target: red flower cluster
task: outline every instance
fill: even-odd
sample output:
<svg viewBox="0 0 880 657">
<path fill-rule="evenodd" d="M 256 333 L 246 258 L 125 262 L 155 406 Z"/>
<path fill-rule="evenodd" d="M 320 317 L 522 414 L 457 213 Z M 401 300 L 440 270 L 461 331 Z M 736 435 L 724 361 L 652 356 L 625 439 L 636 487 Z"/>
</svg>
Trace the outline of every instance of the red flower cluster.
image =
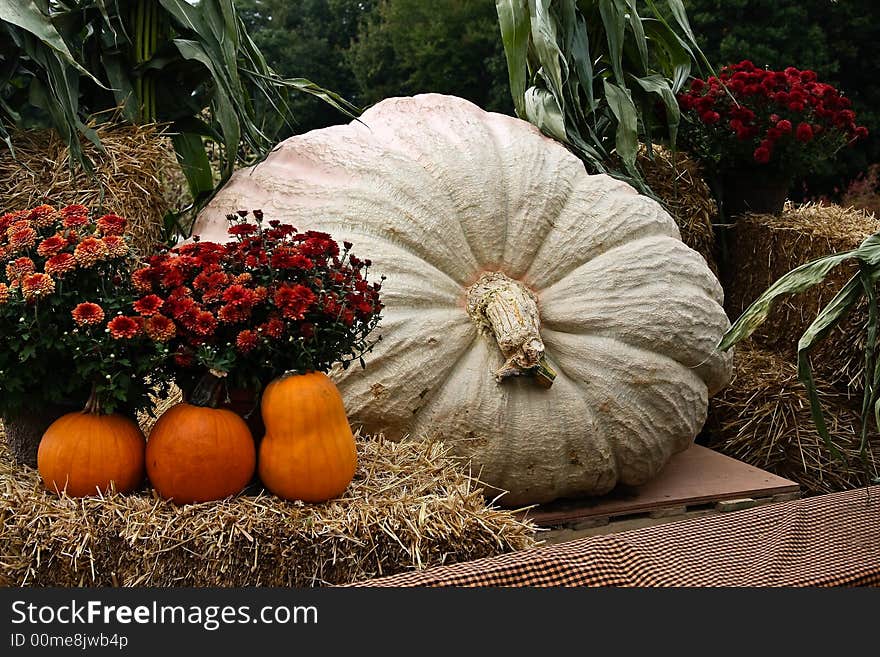
<svg viewBox="0 0 880 657">
<path fill-rule="evenodd" d="M 169 341 L 176 365 L 184 369 L 198 365 L 264 381 L 288 369 L 325 369 L 346 356 L 377 323 L 382 305 L 379 299 L 380 283 L 368 283 L 366 279 L 369 263 L 350 255 L 350 243 L 343 249 L 326 233 L 311 231 L 300 233 L 293 227 L 273 220 L 264 225 L 261 213 L 255 212 L 256 224 L 246 221 L 247 213 L 231 214 L 229 232 L 236 240 L 223 244 L 196 240 L 147 259 L 147 266 L 135 271 L 131 280 L 143 296 L 134 303 L 133 308 L 146 321 L 145 330 L 158 341 Z M 150 326 L 161 321 L 162 331 Z"/>
<path fill-rule="evenodd" d="M 698 157 L 713 159 L 719 163 L 722 158 L 749 159 L 761 165 L 776 161 L 780 167 L 793 173 L 810 166 L 815 158 L 828 157 L 845 144 L 851 145 L 868 135 L 867 128 L 856 125 L 856 117 L 851 108 L 851 101 L 832 86 L 818 81 L 815 72 L 788 67 L 783 72 L 757 68 L 750 60 L 721 68 L 719 76 L 693 80 L 689 91 L 678 96 L 681 109 L 695 118 L 692 129 L 683 131 L 683 138 Z"/>
</svg>

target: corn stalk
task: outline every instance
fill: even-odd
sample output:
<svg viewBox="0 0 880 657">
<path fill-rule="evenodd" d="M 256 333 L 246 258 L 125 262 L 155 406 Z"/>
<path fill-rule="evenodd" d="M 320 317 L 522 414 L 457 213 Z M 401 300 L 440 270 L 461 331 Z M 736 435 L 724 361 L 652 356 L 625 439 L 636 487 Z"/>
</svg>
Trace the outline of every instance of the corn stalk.
<svg viewBox="0 0 880 657">
<path fill-rule="evenodd" d="M 859 451 L 862 463 L 867 471 L 870 467 L 868 450 L 871 428 L 880 429 L 880 365 L 876 343 L 880 321 L 876 292 L 877 284 L 880 279 L 880 232 L 865 239 L 859 247 L 853 250 L 831 255 L 803 264 L 779 278 L 749 306 L 723 336 L 718 348 L 724 350 L 749 337 L 767 318 L 775 302 L 780 296 L 802 292 L 824 281 L 833 269 L 845 262 L 856 260 L 859 270 L 838 292 L 804 332 L 798 343 L 798 376 L 807 389 L 812 417 L 818 431 L 830 452 L 837 458 L 844 462 L 842 454 L 832 443 L 813 377 L 809 355 L 814 346 L 822 340 L 864 299 L 868 309 L 868 318 L 865 329 L 867 337 L 865 353 L 864 386 L 861 414 L 861 429 Z"/>
<path fill-rule="evenodd" d="M 639 14 L 636 0 L 495 0 L 507 60 L 510 86 L 517 115 L 539 127 L 544 133 L 568 145 L 582 160 L 590 171 L 608 173 L 648 191 L 636 164 L 640 138 L 650 147 L 657 131 L 674 146 L 680 115 L 675 95 L 686 81 L 697 59 L 710 68 L 697 44 L 681 0 L 668 0 L 662 9 L 648 0 L 646 17 Z M 657 103 L 663 107 L 663 122 L 654 117 Z"/>
</svg>

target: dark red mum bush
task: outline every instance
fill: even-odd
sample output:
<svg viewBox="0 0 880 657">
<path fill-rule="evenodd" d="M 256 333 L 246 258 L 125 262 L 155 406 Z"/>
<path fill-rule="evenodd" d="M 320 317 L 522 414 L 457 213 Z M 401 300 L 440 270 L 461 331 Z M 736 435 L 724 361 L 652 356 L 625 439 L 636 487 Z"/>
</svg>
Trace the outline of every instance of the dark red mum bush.
<svg viewBox="0 0 880 657">
<path fill-rule="evenodd" d="M 820 82 L 814 72 L 791 67 L 778 71 L 757 68 L 750 60 L 723 67 L 717 77 L 693 80 L 689 91 L 679 94 L 678 99 L 683 115 L 681 137 L 682 145 L 705 163 L 712 172 L 720 172 L 745 166 L 764 165 L 788 178 L 809 173 L 819 161 L 833 157 L 842 148 L 868 136 L 867 128 L 858 125 L 849 100 L 831 85 Z"/>
<path fill-rule="evenodd" d="M 274 220 L 264 224 L 262 213 L 256 210 L 254 223 L 248 221 L 248 212 L 229 215 L 229 234 L 236 239 L 224 244 L 195 241 L 149 257 L 146 266 L 134 272 L 133 283 L 142 294 L 132 308 L 144 321 L 144 330 L 155 340 L 167 344 L 173 357 L 179 379 L 185 387 L 207 369 L 228 374 L 234 386 L 257 388 L 286 371 L 326 371 L 337 361 L 346 365 L 370 349 L 368 336 L 381 318 L 380 282 L 367 282 L 370 260 L 361 260 L 351 253 L 352 245 L 346 242 L 342 250 L 329 234 L 312 231 L 300 233 L 293 227 Z"/>
</svg>

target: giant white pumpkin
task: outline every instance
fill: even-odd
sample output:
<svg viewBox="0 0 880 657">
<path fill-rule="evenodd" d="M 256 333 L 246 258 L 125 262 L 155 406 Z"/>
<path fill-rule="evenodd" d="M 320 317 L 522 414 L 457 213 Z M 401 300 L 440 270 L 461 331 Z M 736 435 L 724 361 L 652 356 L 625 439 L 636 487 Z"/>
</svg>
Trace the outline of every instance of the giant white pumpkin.
<svg viewBox="0 0 880 657">
<path fill-rule="evenodd" d="M 353 423 L 391 437 L 439 438 L 471 460 L 473 470 L 487 484 L 509 492 L 501 502 L 518 504 L 609 492 L 616 484 L 638 485 L 654 477 L 670 457 L 689 446 L 705 421 L 709 396 L 727 384 L 731 357 L 714 349 L 729 324 L 722 307 L 722 289 L 701 256 L 682 243 L 676 224 L 659 204 L 606 175 L 588 175 L 578 159 L 525 121 L 485 111 L 462 99 L 434 94 L 385 100 L 367 111 L 358 122 L 315 131 L 286 140 L 259 165 L 237 172 L 199 217 L 193 231 L 204 239 L 226 241 L 227 214 L 238 209 L 262 209 L 268 217 L 354 242 L 356 254 L 374 260 L 373 272 L 385 274 L 382 338 L 364 370 L 351 368 L 336 378 Z"/>
</svg>

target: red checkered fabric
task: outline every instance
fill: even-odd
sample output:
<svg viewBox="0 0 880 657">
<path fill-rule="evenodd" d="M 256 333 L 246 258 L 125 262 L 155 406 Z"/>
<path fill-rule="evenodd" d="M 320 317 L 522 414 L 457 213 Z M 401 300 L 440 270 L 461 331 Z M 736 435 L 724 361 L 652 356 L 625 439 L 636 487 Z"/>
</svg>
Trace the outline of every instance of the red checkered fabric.
<svg viewBox="0 0 880 657">
<path fill-rule="evenodd" d="M 775 587 L 880 586 L 880 486 L 871 487 L 660 525 L 632 531 L 592 537 L 506 555 L 361 582 L 353 586 L 401 587 L 406 586 L 579 586 L 704 587 L 747 586 Z"/>
</svg>

